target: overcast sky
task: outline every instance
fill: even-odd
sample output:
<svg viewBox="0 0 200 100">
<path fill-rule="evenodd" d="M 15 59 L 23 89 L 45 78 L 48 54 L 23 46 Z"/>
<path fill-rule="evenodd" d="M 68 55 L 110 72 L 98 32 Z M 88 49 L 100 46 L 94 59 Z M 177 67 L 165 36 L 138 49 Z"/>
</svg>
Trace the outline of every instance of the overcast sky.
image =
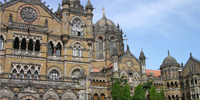
<svg viewBox="0 0 200 100">
<path fill-rule="evenodd" d="M 168 55 L 167 51 L 170 50 L 170 55 L 174 57 L 179 63 L 183 62 L 185 64 L 189 58 L 191 52 L 195 58 L 200 59 L 200 4 L 200 0 L 91 0 L 91 2 L 95 9 L 94 8 L 93 14 L 94 12 L 93 23 L 102 18 L 102 10 L 103 6 L 105 7 L 106 17 L 111 20 L 116 24 L 118 23 L 123 30 L 123 32 L 127 34 L 128 44 L 132 53 L 138 58 L 139 58 L 140 53 L 142 47 L 145 54 L 148 59 L 146 61 L 147 69 L 152 69 L 157 70 L 163 62 L 164 58 Z M 56 11 L 58 7 L 58 3 L 62 3 L 62 0 L 41 0 L 44 2 Z M 82 5 L 84 6 L 87 4 L 87 0 L 80 0 Z"/>
</svg>

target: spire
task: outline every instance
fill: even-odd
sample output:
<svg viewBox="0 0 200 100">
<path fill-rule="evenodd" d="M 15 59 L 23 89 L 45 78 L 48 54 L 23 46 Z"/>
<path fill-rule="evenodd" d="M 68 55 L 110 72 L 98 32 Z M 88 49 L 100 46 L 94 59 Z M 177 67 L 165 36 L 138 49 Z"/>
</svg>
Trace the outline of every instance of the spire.
<svg viewBox="0 0 200 100">
<path fill-rule="evenodd" d="M 146 59 L 146 58 L 142 49 L 141 47 L 140 58 L 139 56 L 140 61 L 142 59 Z"/>
<path fill-rule="evenodd" d="M 105 17 L 105 9 L 103 5 L 102 14 L 103 12 L 103 17 Z"/>
<path fill-rule="evenodd" d="M 93 6 L 90 1 L 91 0 L 88 0 L 87 5 L 85 7 L 86 10 L 89 9 L 93 10 Z"/>
<path fill-rule="evenodd" d="M 168 49 L 168 56 L 170 56 L 170 53 Z"/>
<path fill-rule="evenodd" d="M 63 12 L 62 11 L 60 7 L 60 4 L 59 2 L 59 6 L 56 12 L 57 15 L 59 15 Z"/>
</svg>

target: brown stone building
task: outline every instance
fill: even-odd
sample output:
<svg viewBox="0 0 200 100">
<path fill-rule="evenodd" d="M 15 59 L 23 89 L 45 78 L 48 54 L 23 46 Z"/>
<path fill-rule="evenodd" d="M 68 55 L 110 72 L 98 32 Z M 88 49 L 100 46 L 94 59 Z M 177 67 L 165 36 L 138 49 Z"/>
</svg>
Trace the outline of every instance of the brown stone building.
<svg viewBox="0 0 200 100">
<path fill-rule="evenodd" d="M 196 59 L 191 54 L 188 61 L 185 65 L 177 63 L 176 59 L 175 59 L 168 54 L 160 67 L 160 71 L 146 70 L 146 58 L 143 51 L 141 49 L 140 57 L 136 58 L 130 51 L 128 45 L 126 50 L 124 52 L 123 33 L 119 26 L 114 23 L 110 20 L 106 18 L 104 10 L 103 13 L 102 18 L 93 24 L 93 6 L 89 0 L 85 7 L 80 4 L 80 0 L 62 0 L 62 4 L 55 13 L 50 9 L 40 0 L 10 0 L 0 4 L 0 10 L 0 78 L 0 100 L 112 100 L 111 91 L 110 87 L 112 83 L 110 79 L 112 77 L 118 78 L 124 75 L 127 79 L 131 89 L 132 93 L 134 93 L 134 88 L 140 83 L 146 82 L 147 79 L 153 80 L 158 92 L 163 86 L 165 91 L 167 99 L 178 100 L 190 100 L 199 98 L 200 62 Z"/>
</svg>

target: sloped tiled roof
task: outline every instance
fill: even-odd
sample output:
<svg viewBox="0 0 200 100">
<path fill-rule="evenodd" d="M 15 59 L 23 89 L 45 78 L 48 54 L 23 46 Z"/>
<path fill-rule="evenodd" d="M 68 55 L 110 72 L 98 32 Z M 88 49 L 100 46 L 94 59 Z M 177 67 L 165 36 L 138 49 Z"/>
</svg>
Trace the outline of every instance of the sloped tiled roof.
<svg viewBox="0 0 200 100">
<path fill-rule="evenodd" d="M 100 72 L 100 70 L 96 68 L 93 68 L 92 71 L 95 72 Z"/>
<path fill-rule="evenodd" d="M 113 65 L 113 63 L 108 66 L 106 66 L 107 69 L 112 67 Z"/>
<path fill-rule="evenodd" d="M 152 70 L 146 69 L 146 73 L 148 77 L 149 76 L 151 71 L 152 72 L 154 73 L 154 77 L 160 77 L 161 75 L 161 71 L 157 70 Z"/>
</svg>

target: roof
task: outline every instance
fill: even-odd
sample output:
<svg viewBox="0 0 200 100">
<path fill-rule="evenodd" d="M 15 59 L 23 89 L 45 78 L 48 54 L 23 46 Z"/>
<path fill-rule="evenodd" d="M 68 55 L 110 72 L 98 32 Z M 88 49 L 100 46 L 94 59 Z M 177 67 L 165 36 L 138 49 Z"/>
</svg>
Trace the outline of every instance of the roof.
<svg viewBox="0 0 200 100">
<path fill-rule="evenodd" d="M 108 66 L 105 67 L 107 68 L 111 68 L 113 65 L 113 63 Z"/>
<path fill-rule="evenodd" d="M 100 70 L 96 68 L 93 68 L 92 71 L 95 72 L 100 72 Z"/>
<path fill-rule="evenodd" d="M 150 70 L 146 69 L 146 73 L 148 77 L 149 76 L 151 71 L 152 72 L 154 73 L 154 77 L 160 77 L 161 75 L 161 71 L 157 70 Z"/>
</svg>

